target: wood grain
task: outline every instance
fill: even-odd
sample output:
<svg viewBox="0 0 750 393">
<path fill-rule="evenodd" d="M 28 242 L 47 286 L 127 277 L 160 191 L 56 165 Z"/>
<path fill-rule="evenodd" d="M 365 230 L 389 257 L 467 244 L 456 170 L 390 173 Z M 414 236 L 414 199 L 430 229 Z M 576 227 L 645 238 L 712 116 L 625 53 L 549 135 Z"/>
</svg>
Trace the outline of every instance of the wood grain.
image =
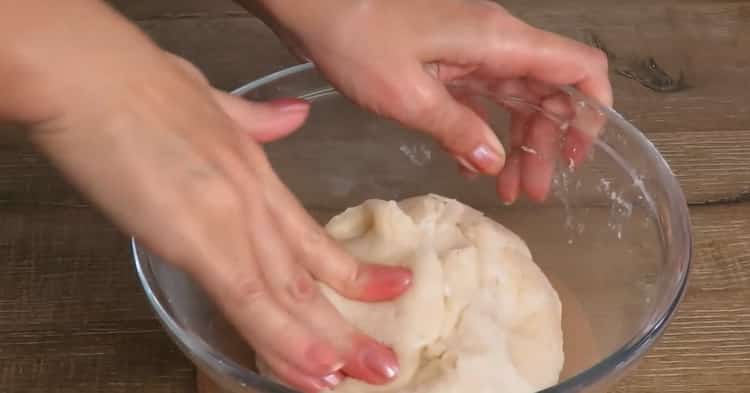
<svg viewBox="0 0 750 393">
<path fill-rule="evenodd" d="M 528 2 L 515 0 L 501 2 L 510 10 L 533 25 L 586 42 L 588 31 L 594 31 L 624 62 L 652 57 L 669 72 L 676 75 L 683 69 L 691 89 L 671 94 L 656 93 L 629 79 L 613 76 L 616 106 L 627 118 L 649 133 L 679 131 L 743 130 L 750 120 L 750 110 L 746 104 L 750 98 L 750 92 L 744 87 L 750 79 L 750 60 L 738 54 L 750 51 L 750 25 L 746 23 L 750 10 L 746 1 L 691 0 L 650 2 L 643 0 L 626 2 L 579 0 L 574 4 L 547 0 Z M 212 2 L 166 0 L 150 2 L 121 0 L 114 3 L 126 14 L 136 19 L 167 50 L 174 51 L 197 63 L 218 87 L 231 89 L 257 75 L 251 72 L 263 64 L 268 71 L 294 61 L 264 26 L 227 0 Z M 175 19 L 180 13 L 188 16 Z"/>
<path fill-rule="evenodd" d="M 724 131 L 716 131 L 653 133 L 648 136 L 664 156 L 679 180 L 690 204 L 701 204 L 746 199 L 750 193 L 750 144 L 750 130 Z M 61 178 L 45 159 L 22 137 L 20 132 L 7 131 L 3 133 L 0 127 L 0 205 L 9 203 L 33 206 L 43 205 L 78 206 L 86 206 L 87 202 Z"/>
<path fill-rule="evenodd" d="M 620 383 L 614 391 L 618 393 L 663 392 L 750 392 L 750 300 L 750 208 L 749 204 L 731 206 L 713 207 L 694 207 L 691 212 L 695 230 L 694 263 L 688 293 L 668 330 L 652 352 L 647 355 L 637 370 Z"/>
<path fill-rule="evenodd" d="M 584 41 L 591 30 L 625 63 L 651 56 L 671 74 L 684 70 L 690 89 L 665 95 L 648 90 L 632 80 L 613 75 L 617 108 L 645 132 L 664 155 L 679 179 L 690 202 L 695 235 L 693 270 L 688 294 L 665 335 L 635 371 L 612 390 L 618 393 L 674 392 L 709 393 L 741 393 L 750 391 L 750 128 L 750 91 L 745 87 L 750 78 L 750 0 L 670 0 L 654 1 L 577 0 L 573 2 L 508 0 L 501 2 L 517 15 L 535 25 Z M 0 297 L 0 391 L 9 393 L 76 392 L 193 392 L 193 368 L 170 341 L 154 317 L 135 278 L 126 239 L 80 197 L 25 140 L 21 131 L 2 128 L 0 132 Z M 297 62 L 263 25 L 229 0 L 110 0 L 112 4 L 134 20 L 162 46 L 196 63 L 217 87 L 229 89 Z"/>
<path fill-rule="evenodd" d="M 132 391 L 167 392 L 186 391 L 193 381 L 191 365 L 177 351 L 151 314 L 133 274 L 125 240 L 103 220 L 88 209 L 59 207 L 13 208 L 0 207 L 0 252 L 4 265 L 0 286 L 0 378 L 6 392 L 128 392 Z M 687 297 L 666 334 L 637 370 L 617 386 L 616 392 L 636 393 L 657 391 L 726 392 L 746 392 L 750 387 L 750 301 L 750 249 L 750 204 L 695 207 L 691 210 L 695 233 L 695 254 L 693 272 Z"/>
</svg>

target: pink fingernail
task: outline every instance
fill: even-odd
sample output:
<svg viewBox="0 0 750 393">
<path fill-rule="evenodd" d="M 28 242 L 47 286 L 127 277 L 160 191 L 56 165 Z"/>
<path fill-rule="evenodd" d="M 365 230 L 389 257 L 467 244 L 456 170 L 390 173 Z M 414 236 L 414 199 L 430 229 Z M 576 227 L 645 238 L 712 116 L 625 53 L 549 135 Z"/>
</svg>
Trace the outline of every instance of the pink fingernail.
<svg viewBox="0 0 750 393">
<path fill-rule="evenodd" d="M 471 155 L 472 161 L 475 166 L 484 170 L 485 171 L 492 171 L 496 169 L 499 170 L 502 164 L 501 159 L 499 154 L 491 149 L 485 145 L 480 145 L 472 151 Z"/>
<path fill-rule="evenodd" d="M 309 109 L 309 105 L 306 101 L 298 99 L 290 98 L 284 98 L 271 101 L 269 103 L 276 108 L 279 112 L 300 112 L 305 111 Z"/>
<path fill-rule="evenodd" d="M 412 273 L 409 269 L 391 266 L 377 265 L 366 265 L 364 275 L 368 281 L 363 290 L 362 296 L 362 300 L 375 301 L 390 300 L 400 295 L 409 288 L 412 282 Z"/>
<path fill-rule="evenodd" d="M 340 373 L 336 372 L 336 373 L 329 374 L 322 378 L 323 383 L 326 385 L 330 388 L 334 388 L 336 386 L 340 383 L 342 379 L 342 375 Z"/>
<path fill-rule="evenodd" d="M 398 373 L 399 369 L 396 358 L 392 351 L 384 347 L 378 346 L 372 346 L 363 356 L 363 364 L 372 372 L 388 380 L 395 378 Z"/>
</svg>

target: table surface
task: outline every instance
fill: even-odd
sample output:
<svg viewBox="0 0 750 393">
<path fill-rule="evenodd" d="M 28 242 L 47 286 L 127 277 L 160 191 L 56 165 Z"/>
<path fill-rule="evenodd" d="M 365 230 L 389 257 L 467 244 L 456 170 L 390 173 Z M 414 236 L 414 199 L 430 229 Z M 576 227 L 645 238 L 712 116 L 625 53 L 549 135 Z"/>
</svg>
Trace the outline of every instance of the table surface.
<svg viewBox="0 0 750 393">
<path fill-rule="evenodd" d="M 689 202 L 694 228 L 694 266 L 688 293 L 668 331 L 637 369 L 612 389 L 616 392 L 750 392 L 750 88 L 750 1 L 708 0 L 657 1 L 573 0 L 511 0 L 503 2 L 510 10 L 535 25 L 579 39 L 602 43 L 617 56 L 611 67 L 617 109 L 642 129 L 665 156 L 682 184 Z M 194 369 L 169 340 L 154 317 L 136 281 L 127 240 L 79 196 L 24 139 L 21 131 L 4 129 L 0 133 L 0 301 L 0 392 L 190 392 L 194 390 Z M 227 0 L 113 0 L 113 4 L 140 25 L 160 44 L 196 63 L 215 85 L 226 90 L 296 62 L 261 23 Z M 650 58 L 676 80 L 682 71 L 685 82 L 663 92 L 648 83 L 653 78 L 641 65 Z"/>
</svg>

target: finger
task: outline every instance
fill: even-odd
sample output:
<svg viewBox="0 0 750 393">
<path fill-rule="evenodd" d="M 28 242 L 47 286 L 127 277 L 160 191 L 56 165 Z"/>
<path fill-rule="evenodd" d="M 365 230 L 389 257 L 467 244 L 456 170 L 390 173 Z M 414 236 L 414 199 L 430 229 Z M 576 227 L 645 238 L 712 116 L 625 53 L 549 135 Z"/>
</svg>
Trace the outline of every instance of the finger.
<svg viewBox="0 0 750 393">
<path fill-rule="evenodd" d="M 480 172 L 493 175 L 498 173 L 504 163 L 504 150 L 499 140 L 493 131 L 473 110 L 454 99 L 443 84 L 432 77 L 421 69 L 416 69 L 408 79 L 410 84 L 394 83 L 394 88 L 402 99 L 397 105 L 389 105 L 388 114 L 406 125 L 430 134 L 440 142 L 444 149 L 461 159 Z"/>
<path fill-rule="evenodd" d="M 302 207 L 274 173 L 268 173 L 265 190 L 270 190 L 267 197 L 274 201 L 269 203 L 273 217 L 286 237 L 295 240 L 296 258 L 316 279 L 325 283 L 347 298 L 363 301 L 381 301 L 394 299 L 406 291 L 411 284 L 412 275 L 410 270 L 402 267 L 359 262 L 346 253 Z"/>
<path fill-rule="evenodd" d="M 285 137 L 302 125 L 309 112 L 309 105 L 306 101 L 297 99 L 280 99 L 265 103 L 258 103 L 225 93 L 217 89 L 212 89 L 213 97 L 227 115 L 232 119 L 257 142 L 265 143 Z M 209 81 L 198 68 L 188 61 L 181 57 L 168 52 L 164 52 L 167 56 L 177 67 L 202 84 L 209 85 Z"/>
<path fill-rule="evenodd" d="M 396 376 L 399 366 L 396 356 L 389 348 L 353 328 L 319 292 L 316 285 L 311 278 L 297 271 L 298 266 L 291 266 L 276 260 L 265 267 L 268 279 L 278 284 L 269 284 L 279 289 L 275 291 L 280 298 L 279 302 L 298 320 L 336 347 L 344 360 L 341 369 L 348 375 L 372 384 L 386 383 Z M 320 255 L 322 259 L 327 260 L 326 255 Z M 291 279 L 286 274 L 296 278 Z M 297 364 L 293 360 L 290 364 Z M 288 359 L 288 353 L 284 359 Z"/>
<path fill-rule="evenodd" d="M 215 293 L 220 307 L 245 340 L 247 340 L 262 358 L 272 355 L 284 358 L 306 375 L 324 376 L 339 369 L 344 362 L 335 347 L 313 333 L 301 323 L 293 318 L 272 296 L 253 260 L 244 263 L 215 265 L 203 268 L 195 274 L 205 282 L 205 286 L 210 292 Z"/>
<path fill-rule="evenodd" d="M 361 380 L 376 384 L 384 384 L 394 379 L 398 375 L 399 369 L 396 355 L 392 350 L 368 337 L 363 335 L 355 336 L 353 343 L 354 346 L 342 370 L 345 374 Z"/>
<path fill-rule="evenodd" d="M 532 200 L 536 202 L 543 202 L 548 194 L 556 163 L 560 153 L 560 130 L 557 123 L 541 114 L 537 114 L 532 117 L 522 148 L 521 161 L 521 179 L 523 192 Z"/>
<path fill-rule="evenodd" d="M 339 293 L 348 298 L 363 301 L 382 301 L 394 299 L 403 293 L 411 284 L 412 274 L 407 268 L 359 262 L 345 252 L 325 233 L 316 227 L 305 228 L 301 225 L 287 222 L 287 229 L 294 238 L 299 239 L 299 255 L 301 263 L 319 280 L 330 286 Z"/>
<path fill-rule="evenodd" d="M 515 110 L 511 110 L 511 125 L 510 130 L 511 148 L 511 152 L 504 168 L 498 177 L 496 184 L 498 194 L 502 201 L 507 204 L 511 204 L 516 201 L 520 194 L 521 158 L 522 150 L 521 150 L 531 117 L 529 114 Z"/>
<path fill-rule="evenodd" d="M 527 90 L 532 94 L 542 99 L 558 93 L 560 92 L 559 87 L 552 86 L 546 83 L 531 79 L 527 79 L 525 82 Z"/>
<path fill-rule="evenodd" d="M 253 234 L 253 243 L 263 242 L 257 246 L 260 264 L 266 281 L 279 302 L 288 312 L 310 329 L 336 346 L 344 358 L 343 369 L 348 375 L 372 384 L 386 383 L 395 376 L 398 370 L 398 361 L 391 350 L 353 328 L 322 295 L 317 285 L 308 272 L 299 265 L 292 262 L 290 248 L 277 240 L 282 238 L 270 239 L 266 236 L 261 239 L 259 234 Z M 314 257 L 314 267 L 328 264 L 346 255 L 336 255 L 340 252 L 336 246 L 320 250 Z M 385 276 L 391 272 L 400 272 L 404 270 L 369 265 L 367 269 L 385 269 Z M 289 358 L 290 354 L 283 354 L 284 358 L 293 365 L 298 364 Z M 299 244 L 299 239 L 295 237 L 285 237 L 285 239 L 295 239 L 292 244 Z M 276 226 L 283 226 L 284 222 L 276 222 Z"/>
<path fill-rule="evenodd" d="M 540 96 L 536 94 L 528 88 L 527 83 L 524 79 L 507 79 L 494 82 L 491 86 L 492 97 L 498 104 L 502 105 L 510 110 L 523 114 L 527 114 L 532 112 L 532 106 L 540 104 Z"/>
<path fill-rule="evenodd" d="M 426 63 L 424 66 L 425 71 L 435 79 L 445 83 L 465 76 L 470 74 L 477 69 L 478 66 L 474 65 L 457 65 L 441 63 Z"/>
<path fill-rule="evenodd" d="M 568 166 L 572 169 L 582 163 L 587 158 L 592 146 L 594 142 L 604 130 L 607 120 L 606 116 L 597 108 L 594 108 L 584 102 L 582 102 L 575 106 L 575 112 L 571 121 L 566 138 L 564 149 L 564 154 L 568 161 Z"/>
<path fill-rule="evenodd" d="M 568 167 L 572 170 L 582 164 L 586 159 L 593 143 L 594 138 L 585 133 L 582 132 L 576 128 L 571 128 L 567 134 L 564 147 L 563 154 L 566 158 Z"/>
<path fill-rule="evenodd" d="M 450 93 L 454 98 L 458 102 L 464 105 L 471 110 L 485 122 L 489 121 L 488 120 L 488 115 L 487 111 L 485 107 L 479 99 L 479 97 L 471 94 L 469 92 L 457 90 L 458 91 L 451 91 Z"/>
<path fill-rule="evenodd" d="M 518 199 L 520 192 L 521 161 L 520 150 L 514 149 L 511 152 L 502 171 L 497 178 L 496 186 L 498 195 L 505 204 L 512 204 Z"/>
<path fill-rule="evenodd" d="M 464 105 L 470 109 L 486 123 L 488 122 L 488 114 L 486 109 L 477 96 L 467 90 L 455 90 L 450 92 L 456 101 Z M 461 175 L 467 179 L 472 180 L 479 176 L 479 170 L 475 168 L 472 164 L 460 156 L 454 155 L 454 157 L 457 161 L 459 165 Z"/>
<path fill-rule="evenodd" d="M 322 377 L 318 377 L 305 374 L 289 363 L 275 356 L 270 356 L 263 359 L 272 372 L 275 377 L 284 383 L 305 393 L 315 393 L 333 388 L 343 380 L 343 375 L 339 372 L 334 372 Z"/>
<path fill-rule="evenodd" d="M 216 101 L 227 115 L 245 132 L 254 140 L 261 143 L 270 142 L 287 136 L 300 127 L 308 117 L 310 105 L 306 101 L 297 99 L 281 99 L 264 103 L 254 102 L 216 90 L 212 92 Z"/>
</svg>

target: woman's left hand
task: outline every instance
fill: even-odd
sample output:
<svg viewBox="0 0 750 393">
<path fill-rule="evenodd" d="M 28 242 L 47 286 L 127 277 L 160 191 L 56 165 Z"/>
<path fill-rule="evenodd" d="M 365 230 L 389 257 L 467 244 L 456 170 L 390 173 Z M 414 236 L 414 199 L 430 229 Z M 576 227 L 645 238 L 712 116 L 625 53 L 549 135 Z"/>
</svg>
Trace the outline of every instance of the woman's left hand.
<svg viewBox="0 0 750 393">
<path fill-rule="evenodd" d="M 541 116 L 532 116 L 512 109 L 511 151 L 507 153 L 470 96 L 452 91 L 446 84 L 459 80 L 477 82 L 490 87 L 495 93 L 516 95 L 538 103 L 553 111 L 560 108 L 557 91 L 543 85 L 573 85 L 608 107 L 612 102 L 606 55 L 598 50 L 573 40 L 532 27 L 513 16 L 496 3 L 485 0 L 324 0 L 312 2 L 300 2 L 289 0 L 264 0 L 261 13 L 279 35 L 317 66 L 335 86 L 363 107 L 431 135 L 469 171 L 498 176 L 498 194 L 507 203 L 513 202 L 522 192 L 535 201 L 543 201 L 548 193 L 555 164 L 560 155 L 573 165 L 581 163 L 592 137 L 584 132 L 571 132 L 560 150 L 561 134 L 557 126 Z M 238 0 L 256 11 L 259 3 L 249 0 Z"/>
</svg>

